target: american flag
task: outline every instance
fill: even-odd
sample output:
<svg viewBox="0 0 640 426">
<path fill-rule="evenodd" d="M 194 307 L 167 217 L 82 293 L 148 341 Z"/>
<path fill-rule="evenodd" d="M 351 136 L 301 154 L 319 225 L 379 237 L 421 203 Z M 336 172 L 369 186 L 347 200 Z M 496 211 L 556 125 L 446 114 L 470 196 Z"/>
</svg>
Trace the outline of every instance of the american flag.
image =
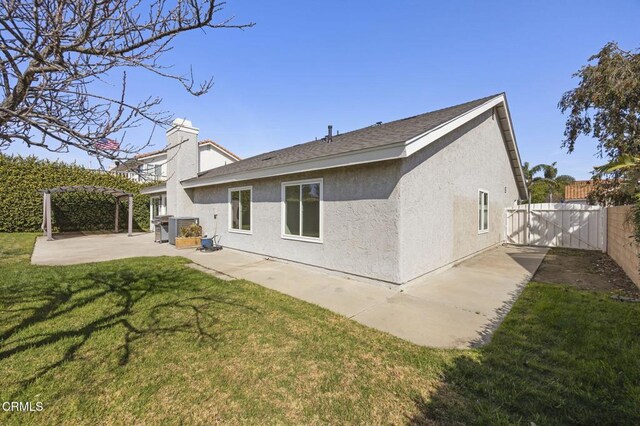
<svg viewBox="0 0 640 426">
<path fill-rule="evenodd" d="M 107 150 L 114 151 L 119 149 L 120 144 L 116 140 L 105 138 L 103 138 L 96 142 L 96 148 L 103 150 Z"/>
</svg>

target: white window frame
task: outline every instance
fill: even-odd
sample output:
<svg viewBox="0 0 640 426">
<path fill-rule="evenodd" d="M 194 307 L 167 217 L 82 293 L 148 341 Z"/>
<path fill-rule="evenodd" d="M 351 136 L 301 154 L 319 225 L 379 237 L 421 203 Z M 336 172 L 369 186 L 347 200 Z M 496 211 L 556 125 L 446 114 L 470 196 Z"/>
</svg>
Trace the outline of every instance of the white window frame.
<svg viewBox="0 0 640 426">
<path fill-rule="evenodd" d="M 281 238 L 283 239 L 319 243 L 323 243 L 323 178 L 318 178 L 316 179 L 311 179 L 283 182 L 281 184 Z M 313 237 L 291 235 L 286 233 L 286 205 L 285 190 L 287 186 L 301 185 L 301 186 L 307 184 L 320 184 L 319 203 L 319 238 Z M 302 211 L 300 211 L 300 231 L 302 234 Z M 300 202 L 300 209 L 302 209 L 302 202 Z"/>
<path fill-rule="evenodd" d="M 477 228 L 478 230 L 478 234 L 484 234 L 489 232 L 490 205 L 489 201 L 490 199 L 490 195 L 489 191 L 483 189 L 479 189 L 478 194 L 476 198 L 477 207 L 478 211 L 476 218 L 478 224 Z M 488 194 L 487 195 L 487 201 L 488 203 L 486 207 L 487 225 L 486 229 L 482 229 L 481 227 L 484 222 L 484 197 L 481 199 L 479 195 L 484 193 Z M 480 204 L 480 199 L 483 201 Z"/>
<path fill-rule="evenodd" d="M 228 231 L 233 233 L 246 234 L 252 234 L 254 226 L 253 219 L 253 191 L 252 186 L 244 186 L 242 187 L 236 187 L 228 189 Z M 232 204 L 231 193 L 237 191 L 241 191 L 245 190 L 250 190 L 250 230 L 242 230 L 242 220 L 241 207 L 239 206 L 240 209 L 239 214 L 239 223 L 240 229 L 236 229 L 232 228 Z"/>
</svg>

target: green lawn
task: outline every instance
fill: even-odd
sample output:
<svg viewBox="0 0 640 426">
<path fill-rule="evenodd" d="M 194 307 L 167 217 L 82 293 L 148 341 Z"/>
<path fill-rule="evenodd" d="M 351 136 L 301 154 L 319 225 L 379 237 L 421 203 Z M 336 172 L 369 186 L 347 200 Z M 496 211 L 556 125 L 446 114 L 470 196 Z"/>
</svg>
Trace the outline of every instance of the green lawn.
<svg viewBox="0 0 640 426">
<path fill-rule="evenodd" d="M 28 262 L 34 235 L 0 233 L 0 401 L 41 401 L 45 410 L 33 413 L 0 413 L 0 424 L 105 424 L 210 423 L 368 424 L 439 423 L 634 424 L 640 423 L 640 305 L 611 301 L 606 294 L 580 291 L 564 286 L 531 282 L 491 342 L 484 349 L 463 351 L 421 348 L 309 304 L 244 281 L 224 282 L 185 266 L 185 258 L 134 259 L 64 267 L 32 267 Z"/>
</svg>

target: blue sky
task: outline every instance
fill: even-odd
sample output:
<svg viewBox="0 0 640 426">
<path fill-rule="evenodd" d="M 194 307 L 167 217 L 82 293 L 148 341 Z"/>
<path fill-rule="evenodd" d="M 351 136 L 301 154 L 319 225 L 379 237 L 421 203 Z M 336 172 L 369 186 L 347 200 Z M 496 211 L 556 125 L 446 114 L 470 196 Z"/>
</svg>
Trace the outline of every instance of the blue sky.
<svg viewBox="0 0 640 426">
<path fill-rule="evenodd" d="M 173 51 L 163 57 L 163 63 L 175 65 L 175 72 L 187 72 L 192 64 L 196 77 L 214 77 L 215 85 L 210 93 L 195 99 L 178 85 L 137 71 L 130 78 L 129 98 L 135 100 L 151 95 L 164 97 L 163 107 L 177 116 L 189 118 L 200 130 L 200 137 L 214 139 L 242 157 L 323 137 L 327 124 L 342 132 L 384 121 L 389 121 L 505 91 L 509 101 L 522 160 L 536 163 L 558 161 L 559 173 L 587 179 L 593 166 L 604 162 L 595 156 L 595 142 L 583 139 L 571 156 L 560 148 L 565 120 L 556 106 L 563 92 L 578 84 L 571 76 L 608 41 L 615 40 L 625 49 L 640 48 L 640 1 L 471 1 L 467 2 L 387 1 L 247 1 L 229 0 L 224 15 L 235 15 L 236 23 L 254 21 L 256 26 L 245 31 L 219 30 L 187 34 L 177 40 Z M 97 165 L 81 152 L 56 155 L 15 145 L 10 151 Z M 145 143 L 149 137 L 149 125 L 127 132 L 126 141 Z M 155 133 L 151 150 L 165 146 L 163 130 Z"/>
</svg>

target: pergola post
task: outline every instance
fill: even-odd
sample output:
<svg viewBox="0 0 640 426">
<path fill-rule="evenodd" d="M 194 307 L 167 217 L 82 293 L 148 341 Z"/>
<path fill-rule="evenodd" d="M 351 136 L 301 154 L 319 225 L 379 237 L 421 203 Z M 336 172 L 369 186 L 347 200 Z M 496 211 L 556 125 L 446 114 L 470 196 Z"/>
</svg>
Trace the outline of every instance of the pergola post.
<svg viewBox="0 0 640 426">
<path fill-rule="evenodd" d="M 45 221 L 47 240 L 49 241 L 53 240 L 52 236 L 51 215 L 51 193 L 44 193 L 45 211 Z"/>
<path fill-rule="evenodd" d="M 133 215 L 133 196 L 129 194 L 128 199 L 128 236 L 132 236 Z"/>
<path fill-rule="evenodd" d="M 120 201 L 119 203 L 120 198 L 119 197 L 115 197 L 115 221 L 114 232 L 117 233 L 119 232 L 119 209 Z"/>
<path fill-rule="evenodd" d="M 42 217 L 41 230 L 43 231 L 43 235 L 47 235 L 46 226 L 46 192 L 43 192 L 42 212 Z"/>
</svg>

